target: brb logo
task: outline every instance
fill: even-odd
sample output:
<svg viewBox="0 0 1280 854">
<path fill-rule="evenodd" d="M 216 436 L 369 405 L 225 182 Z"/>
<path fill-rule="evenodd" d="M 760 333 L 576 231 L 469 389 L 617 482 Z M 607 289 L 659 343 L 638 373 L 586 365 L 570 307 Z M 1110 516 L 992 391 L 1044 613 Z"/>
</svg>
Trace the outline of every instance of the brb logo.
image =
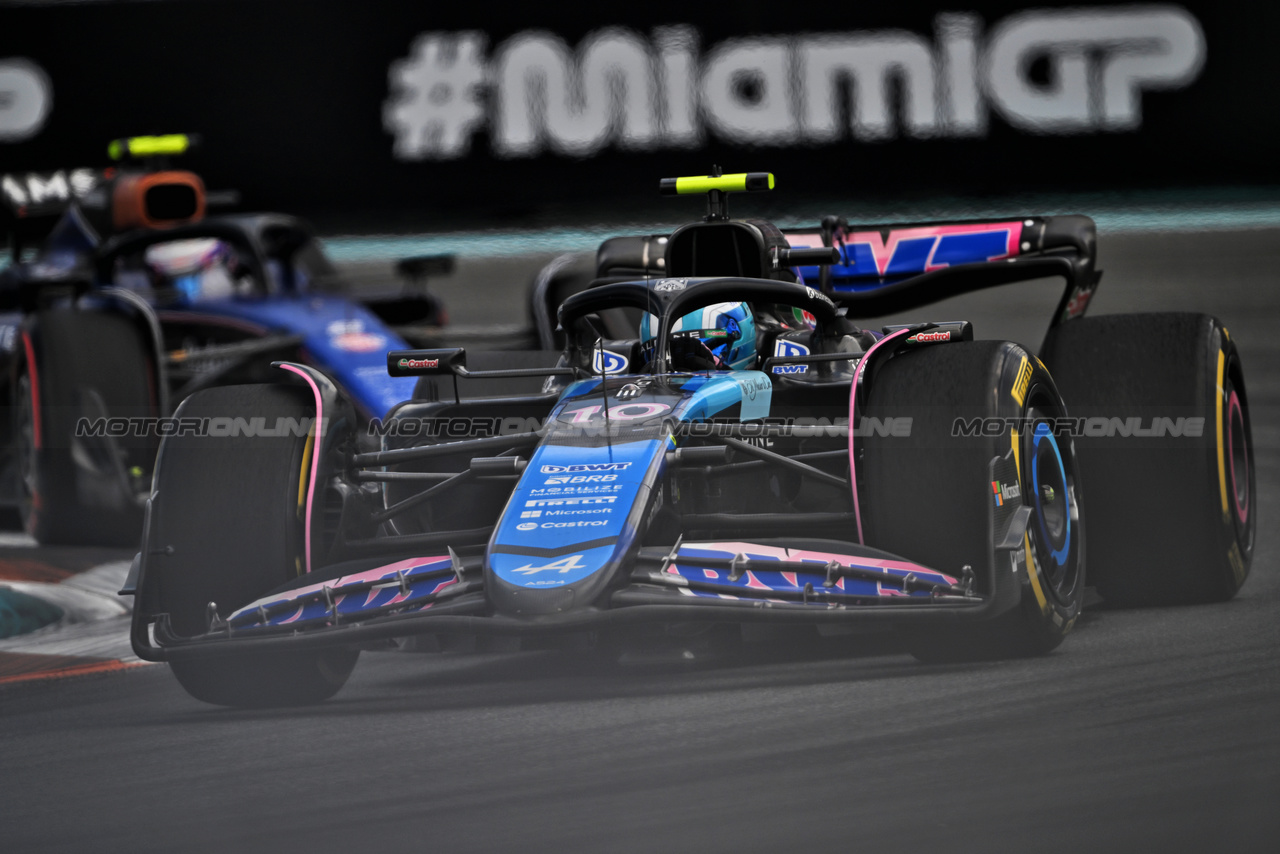
<svg viewBox="0 0 1280 854">
<path fill-rule="evenodd" d="M 422 33 L 408 56 L 389 67 L 392 94 L 384 106 L 384 126 L 395 136 L 394 155 L 401 160 L 448 159 L 466 155 L 474 132 L 487 127 L 494 155 L 503 158 L 535 157 L 545 152 L 587 158 L 612 145 L 624 151 L 701 148 L 710 136 L 735 144 L 785 146 L 912 138 L 985 137 L 992 109 L 1015 129 L 1044 134 L 1132 131 L 1140 127 L 1142 92 L 1185 87 L 1196 79 L 1205 60 L 1205 39 L 1197 19 L 1178 5 L 1033 10 L 1008 16 L 984 33 L 982 18 L 972 13 L 938 14 L 932 39 L 905 29 L 732 38 L 702 49 L 698 29 L 687 25 L 656 27 L 649 38 L 631 29 L 611 27 L 591 32 L 574 48 L 545 30 L 516 33 L 487 55 L 487 36 L 477 31 Z"/>
</svg>

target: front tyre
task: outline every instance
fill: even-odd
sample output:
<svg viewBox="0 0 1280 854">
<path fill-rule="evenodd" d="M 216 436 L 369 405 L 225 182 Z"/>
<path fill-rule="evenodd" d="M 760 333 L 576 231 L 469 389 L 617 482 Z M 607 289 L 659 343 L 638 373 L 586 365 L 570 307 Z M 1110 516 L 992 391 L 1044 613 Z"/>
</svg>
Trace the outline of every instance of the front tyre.
<svg viewBox="0 0 1280 854">
<path fill-rule="evenodd" d="M 1080 488 L 1072 442 L 1048 426 L 1066 413 L 1048 370 L 1021 347 L 1007 342 L 982 341 L 942 344 L 897 354 L 877 367 L 869 391 L 868 416 L 912 420 L 909 436 L 871 434 L 862 439 L 861 485 L 867 543 L 955 576 L 963 565 L 986 567 L 992 553 L 989 513 L 1012 500 L 1033 509 L 1021 547 L 996 567 L 997 589 L 979 591 L 1013 606 L 988 622 L 910 634 L 909 650 L 922 661 L 955 661 L 1023 657 L 1047 653 L 1058 646 L 1074 625 L 1082 607 L 1084 591 L 1084 529 L 1079 500 Z M 990 479 L 992 458 L 1002 458 L 1013 482 Z"/>
<path fill-rule="evenodd" d="M 150 430 L 117 432 L 106 428 L 108 423 L 128 419 L 151 419 L 158 415 L 157 380 L 154 363 L 140 330 L 124 315 L 94 310 L 62 308 L 38 312 L 22 330 L 15 382 L 15 430 L 19 483 L 19 510 L 26 531 L 42 544 L 92 544 L 136 546 L 142 523 L 142 510 L 137 497 L 149 482 L 158 442 Z M 78 426 L 96 422 L 102 428 L 85 436 Z"/>
<path fill-rule="evenodd" d="M 207 632 L 209 602 L 223 617 L 305 572 L 306 501 L 315 449 L 314 403 L 308 390 L 283 384 L 216 388 L 196 393 L 181 404 L 175 418 L 229 424 L 258 422 L 283 435 L 198 435 L 191 433 L 166 437 L 160 449 L 152 507 L 148 588 L 146 605 L 153 614 L 168 613 L 171 630 L 187 638 Z M 281 652 L 173 659 L 170 665 L 179 682 L 193 697 L 213 704 L 240 707 L 295 705 L 323 701 L 340 689 L 355 665 L 358 650 L 337 649 L 320 652 Z M 309 426 L 310 432 L 282 430 L 279 425 Z M 318 479 L 323 483 L 324 466 L 317 465 Z"/>
</svg>

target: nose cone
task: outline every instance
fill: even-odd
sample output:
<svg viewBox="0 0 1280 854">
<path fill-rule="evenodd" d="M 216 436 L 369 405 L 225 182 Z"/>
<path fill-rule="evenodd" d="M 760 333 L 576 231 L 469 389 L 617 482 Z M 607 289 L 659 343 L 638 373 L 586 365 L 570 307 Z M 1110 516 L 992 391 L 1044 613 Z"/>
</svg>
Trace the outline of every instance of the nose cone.
<svg viewBox="0 0 1280 854">
<path fill-rule="evenodd" d="M 543 445 L 535 453 L 508 504 L 489 547 L 486 559 L 486 587 L 497 610 L 515 616 L 548 615 L 595 603 L 632 552 L 653 498 L 653 485 L 661 468 L 667 446 L 666 439 L 650 439 L 585 448 L 568 445 Z"/>
</svg>

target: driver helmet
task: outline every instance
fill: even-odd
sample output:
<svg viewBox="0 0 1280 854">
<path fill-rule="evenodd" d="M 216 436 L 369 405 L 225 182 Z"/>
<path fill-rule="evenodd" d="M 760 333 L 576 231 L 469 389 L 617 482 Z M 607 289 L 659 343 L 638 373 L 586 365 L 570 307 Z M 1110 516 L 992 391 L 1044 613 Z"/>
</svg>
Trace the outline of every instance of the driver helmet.
<svg viewBox="0 0 1280 854">
<path fill-rule="evenodd" d="M 233 296 L 237 291 L 236 268 L 238 260 L 233 248 L 217 238 L 195 238 L 158 243 L 146 248 L 144 261 L 159 281 L 173 288 L 180 300 L 192 303 Z"/>
<path fill-rule="evenodd" d="M 672 327 L 672 367 L 678 370 L 696 369 L 740 370 L 754 368 L 757 362 L 756 327 L 752 311 L 745 302 L 727 302 L 708 306 L 683 316 Z M 708 351 L 714 364 L 682 364 L 681 354 L 696 341 L 703 346 L 696 349 Z M 657 331 L 658 321 L 654 315 L 646 313 L 641 320 L 640 336 L 642 345 L 649 350 Z"/>
</svg>

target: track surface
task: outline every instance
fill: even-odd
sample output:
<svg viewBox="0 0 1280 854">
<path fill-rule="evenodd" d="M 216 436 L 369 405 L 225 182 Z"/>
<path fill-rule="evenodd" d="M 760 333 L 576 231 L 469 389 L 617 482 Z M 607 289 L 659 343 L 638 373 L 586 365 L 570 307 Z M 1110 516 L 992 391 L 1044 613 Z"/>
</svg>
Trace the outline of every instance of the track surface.
<svg viewBox="0 0 1280 854">
<path fill-rule="evenodd" d="M 217 710 L 188 699 L 162 665 L 115 674 L 0 687 L 0 848 L 7 851 L 898 851 L 1227 851 L 1275 851 L 1280 833 L 1280 593 L 1274 520 L 1280 507 L 1280 373 L 1277 339 L 1280 233 L 1104 237 L 1104 285 L 1091 309 L 1099 313 L 1155 308 L 1213 311 L 1224 319 L 1242 350 L 1254 418 L 1261 528 L 1252 576 L 1239 596 L 1228 604 L 1190 608 L 1092 612 L 1058 652 L 1038 660 L 959 667 L 925 667 L 890 649 L 851 653 L 838 644 L 824 657 L 757 650 L 740 663 L 690 670 L 671 665 L 600 670 L 566 654 L 458 655 L 365 654 L 347 689 L 316 709 L 248 713 Z M 1010 291 L 961 299 L 928 317 L 973 319 L 979 333 L 1038 339 L 1031 320 L 1046 317 L 1055 295 Z"/>
</svg>

